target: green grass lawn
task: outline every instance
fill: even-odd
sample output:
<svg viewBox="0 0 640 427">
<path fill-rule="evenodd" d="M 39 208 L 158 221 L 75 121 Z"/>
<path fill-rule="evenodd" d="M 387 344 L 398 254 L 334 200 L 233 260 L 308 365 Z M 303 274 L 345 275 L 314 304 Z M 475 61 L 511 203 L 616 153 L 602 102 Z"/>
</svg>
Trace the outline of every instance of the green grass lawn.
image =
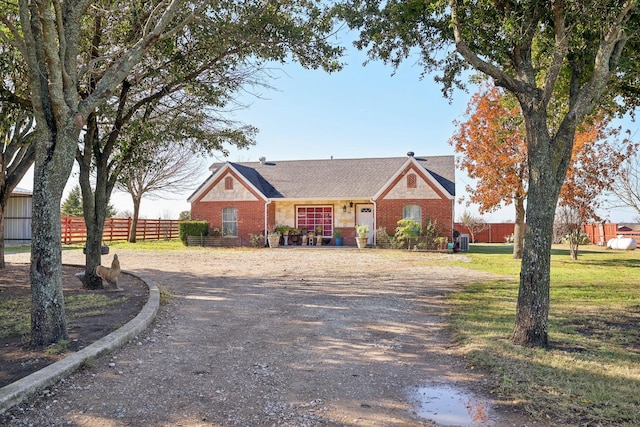
<svg viewBox="0 0 640 427">
<path fill-rule="evenodd" d="M 567 247 L 554 247 L 552 254 L 551 297 L 549 328 L 550 348 L 546 350 L 522 348 L 511 344 L 510 339 L 513 328 L 519 280 L 520 261 L 512 259 L 512 247 L 505 245 L 472 245 L 467 255 L 473 261 L 463 266 L 498 274 L 505 279 L 474 284 L 449 297 L 454 310 L 451 326 L 468 361 L 474 366 L 488 370 L 492 373 L 493 389 L 496 394 L 526 408 L 531 414 L 546 422 L 586 425 L 640 425 L 640 251 L 615 251 L 592 246 L 582 247 L 577 261 L 572 261 Z"/>
</svg>

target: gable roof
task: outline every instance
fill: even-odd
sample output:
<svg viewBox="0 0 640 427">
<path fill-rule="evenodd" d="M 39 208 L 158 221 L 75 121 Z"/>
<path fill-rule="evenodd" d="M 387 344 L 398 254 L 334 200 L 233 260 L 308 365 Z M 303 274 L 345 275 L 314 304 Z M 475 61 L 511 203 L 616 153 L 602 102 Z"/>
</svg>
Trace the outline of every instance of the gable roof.
<svg viewBox="0 0 640 427">
<path fill-rule="evenodd" d="M 427 174 L 432 176 L 434 180 L 449 196 L 455 196 L 455 165 L 453 156 L 416 156 L 412 158 L 406 157 L 350 159 L 300 160 L 288 161 L 240 162 L 216 163 L 211 166 L 212 176 L 189 197 L 190 202 L 215 176 L 226 165 L 236 170 L 249 183 L 270 199 L 322 198 L 333 199 L 356 198 L 371 198 L 387 185 L 390 179 L 413 160 L 418 167 L 422 167 Z"/>
</svg>

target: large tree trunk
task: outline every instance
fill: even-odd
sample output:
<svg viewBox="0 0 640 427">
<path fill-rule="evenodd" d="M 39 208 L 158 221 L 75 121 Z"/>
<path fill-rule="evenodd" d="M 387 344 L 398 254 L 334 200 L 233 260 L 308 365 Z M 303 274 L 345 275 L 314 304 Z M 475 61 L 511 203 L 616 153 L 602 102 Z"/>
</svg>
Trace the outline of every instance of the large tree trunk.
<svg viewBox="0 0 640 427">
<path fill-rule="evenodd" d="M 136 243 L 137 224 L 139 216 L 141 200 L 141 197 L 132 196 L 133 204 L 134 205 L 132 223 L 131 222 L 129 241 L 131 243 Z"/>
<path fill-rule="evenodd" d="M 4 221 L 5 209 L 9 199 L 10 195 L 8 193 L 13 190 L 8 189 L 6 185 L 5 172 L 5 168 L 1 161 L 0 164 L 0 269 L 6 268 L 5 261 L 5 253 L 4 230 Z M 0 156 L 2 156 L 2 152 L 0 150 Z"/>
<path fill-rule="evenodd" d="M 513 242 L 514 242 L 513 253 L 513 259 L 522 259 L 523 255 L 525 221 L 525 214 L 524 197 L 515 197 L 514 203 L 516 211 L 514 231 Z"/>
<path fill-rule="evenodd" d="M 101 264 L 101 253 L 103 241 L 102 240 L 109 197 L 105 194 L 108 190 L 99 178 L 96 187 L 95 192 L 92 192 L 90 186 L 87 190 L 83 187 L 84 216 L 87 229 L 86 254 L 85 286 L 90 289 L 103 289 L 104 285 L 102 279 L 95 274 L 95 268 Z M 91 209 L 87 209 L 87 205 L 91 205 Z M 89 186 L 88 181 L 84 186 Z M 84 202 L 89 199 L 89 203 Z"/>
<path fill-rule="evenodd" d="M 553 227 L 553 209 L 547 208 L 551 204 L 555 206 L 548 188 L 538 188 L 534 185 L 530 185 L 527 207 L 527 223 L 523 255 L 521 266 L 520 281 L 515 326 L 512 339 L 515 344 L 531 347 L 548 347 L 548 324 L 550 277 L 550 255 Z"/>
<path fill-rule="evenodd" d="M 526 214 L 527 221 L 520 279 L 515 326 L 512 339 L 514 343 L 522 346 L 547 348 L 548 344 L 548 317 L 550 302 L 550 282 L 551 250 L 555 212 L 560 190 L 566 174 L 571 152 L 575 127 L 565 127 L 565 135 L 557 135 L 553 140 L 549 137 L 546 122 L 546 110 L 527 110 L 523 104 L 523 114 L 527 128 L 529 183 Z"/>
<path fill-rule="evenodd" d="M 36 346 L 44 346 L 68 338 L 65 315 L 61 268 L 62 264 L 61 255 L 61 225 L 60 204 L 64 188 L 73 166 L 75 147 L 77 143 L 78 132 L 72 117 L 67 122 L 66 128 L 46 131 L 41 130 L 38 134 L 34 175 L 32 231 L 31 267 L 30 271 L 32 296 L 31 321 L 31 345 Z"/>
<path fill-rule="evenodd" d="M 0 269 L 6 268 L 5 259 L 5 253 L 4 232 L 4 215 L 5 207 L 3 203 L 0 203 Z"/>
<path fill-rule="evenodd" d="M 88 289 L 96 290 L 105 288 L 102 279 L 95 274 L 96 267 L 101 265 L 102 247 L 102 240 L 109 195 L 113 186 L 108 186 L 107 178 L 107 164 L 108 155 L 99 152 L 98 143 L 96 118 L 95 114 L 90 114 L 88 121 L 88 129 L 84 137 L 84 152 L 79 152 L 75 155 L 80 167 L 80 184 L 82 192 L 83 212 L 87 232 L 84 285 Z M 91 168 L 95 157 L 96 170 L 95 191 L 91 186 Z"/>
<path fill-rule="evenodd" d="M 102 247 L 102 240 L 104 227 L 106 208 L 106 203 L 101 203 L 97 201 L 98 197 L 95 198 L 88 179 L 86 181 L 81 178 L 81 185 L 83 196 L 83 208 L 85 223 L 87 231 L 87 237 L 85 249 L 85 269 L 84 284 L 85 288 L 93 290 L 104 289 L 104 285 L 102 279 L 95 274 L 96 267 L 101 265 Z M 100 209 L 99 204 L 104 206 Z"/>
<path fill-rule="evenodd" d="M 569 234 L 570 254 L 572 260 L 576 261 L 578 259 L 579 243 L 580 245 L 581 228 L 576 228 L 571 230 Z"/>
</svg>

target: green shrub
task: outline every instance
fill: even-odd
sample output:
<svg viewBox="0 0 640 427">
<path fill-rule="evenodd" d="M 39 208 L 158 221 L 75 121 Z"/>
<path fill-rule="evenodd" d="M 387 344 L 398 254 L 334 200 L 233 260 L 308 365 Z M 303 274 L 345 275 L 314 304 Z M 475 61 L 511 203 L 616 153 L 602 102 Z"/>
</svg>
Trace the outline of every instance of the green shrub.
<svg viewBox="0 0 640 427">
<path fill-rule="evenodd" d="M 179 223 L 179 233 L 180 239 L 186 246 L 187 242 L 187 236 L 205 236 L 209 234 L 209 225 L 207 221 L 184 221 Z"/>
<path fill-rule="evenodd" d="M 366 224 L 356 225 L 356 232 L 357 236 L 362 238 L 367 237 L 368 234 L 370 230 L 369 231 L 369 226 Z"/>
<path fill-rule="evenodd" d="M 251 246 L 254 247 L 263 247 L 264 245 L 264 239 L 262 235 L 263 234 L 252 233 L 248 236 L 250 237 Z"/>
<path fill-rule="evenodd" d="M 422 228 L 419 222 L 414 220 L 408 219 L 402 219 L 397 221 L 398 226 L 396 229 L 395 238 L 399 241 L 405 242 L 409 250 L 412 242 L 417 240 L 422 233 Z"/>
<path fill-rule="evenodd" d="M 437 223 L 437 221 L 427 217 L 425 221 L 425 225 L 422 229 L 422 235 L 424 236 L 427 249 L 434 249 L 438 247 L 438 237 L 443 235 L 444 233 L 440 228 Z"/>
</svg>

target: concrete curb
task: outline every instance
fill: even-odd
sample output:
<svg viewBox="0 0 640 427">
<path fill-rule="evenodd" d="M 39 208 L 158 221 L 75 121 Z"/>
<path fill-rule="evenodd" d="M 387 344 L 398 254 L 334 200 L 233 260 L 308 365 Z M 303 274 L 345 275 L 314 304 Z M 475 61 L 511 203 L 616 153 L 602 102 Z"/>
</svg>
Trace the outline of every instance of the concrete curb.
<svg viewBox="0 0 640 427">
<path fill-rule="evenodd" d="M 160 295 L 159 290 L 153 281 L 130 272 L 124 272 L 142 280 L 147 286 L 149 290 L 149 296 L 148 300 L 136 317 L 117 330 L 75 353 L 34 373 L 0 389 L 0 415 L 28 397 L 66 377 L 81 367 L 86 360 L 98 357 L 122 346 L 147 328 L 155 318 L 159 307 Z"/>
</svg>

